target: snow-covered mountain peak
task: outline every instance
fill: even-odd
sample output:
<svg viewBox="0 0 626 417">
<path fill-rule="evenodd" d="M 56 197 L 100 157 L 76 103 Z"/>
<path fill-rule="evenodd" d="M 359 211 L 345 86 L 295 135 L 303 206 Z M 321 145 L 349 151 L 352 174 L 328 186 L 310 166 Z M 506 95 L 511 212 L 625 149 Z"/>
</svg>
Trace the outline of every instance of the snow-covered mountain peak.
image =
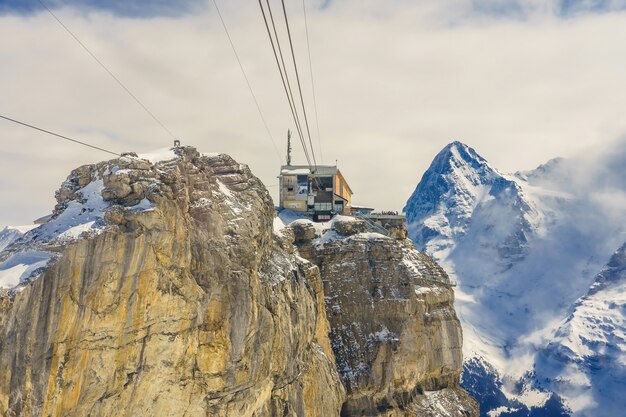
<svg viewBox="0 0 626 417">
<path fill-rule="evenodd" d="M 534 209 L 531 201 L 525 198 L 522 188 L 511 178 L 500 173 L 472 148 L 457 141 L 449 144 L 436 156 L 409 199 L 404 209 L 409 225 L 409 234 L 417 246 L 432 254 L 438 260 L 445 259 L 458 243 L 470 235 L 484 235 L 484 231 L 489 231 L 488 241 L 480 242 L 482 247 L 490 247 L 505 259 L 506 265 L 522 256 L 522 252 L 533 224 L 537 223 L 540 217 Z"/>
<path fill-rule="evenodd" d="M 410 222 L 423 217 L 437 210 L 445 199 L 451 200 L 448 205 L 457 208 L 456 213 L 461 218 L 471 215 L 475 200 L 484 192 L 481 186 L 490 183 L 496 178 L 501 176 L 474 149 L 456 140 L 443 148 L 435 157 L 419 183 L 404 209 Z"/>
<path fill-rule="evenodd" d="M 435 157 L 428 171 L 435 171 L 441 173 L 451 172 L 460 169 L 463 173 L 468 175 L 468 179 L 474 179 L 480 182 L 480 177 L 489 176 L 496 170 L 489 166 L 488 162 L 471 147 L 459 141 L 454 141 L 443 148 Z M 479 177 L 474 177 L 477 173 Z"/>
<path fill-rule="evenodd" d="M 626 247 L 622 246 L 607 263 L 610 254 L 626 240 L 626 193 L 626 144 L 606 150 L 551 160 L 533 170 L 506 175 L 491 166 L 471 148 L 456 142 L 445 147 L 435 158 L 406 205 L 409 235 L 419 247 L 436 259 L 456 282 L 457 309 L 464 327 L 464 354 L 481 387 L 466 386 L 478 397 L 488 415 L 536 415 L 529 411 L 512 410 L 522 406 L 544 411 L 552 407 L 550 400 L 542 405 L 527 399 L 523 392 L 494 385 L 493 396 L 481 398 L 489 375 L 500 374 L 503 381 L 521 381 L 520 376 L 532 386 L 547 388 L 561 396 L 577 416 L 615 416 L 626 378 Z M 567 415 L 558 398 L 554 404 L 557 411 L 539 415 Z M 493 369 L 471 358 L 483 357 Z M 594 407 L 606 403 L 605 411 Z"/>
</svg>

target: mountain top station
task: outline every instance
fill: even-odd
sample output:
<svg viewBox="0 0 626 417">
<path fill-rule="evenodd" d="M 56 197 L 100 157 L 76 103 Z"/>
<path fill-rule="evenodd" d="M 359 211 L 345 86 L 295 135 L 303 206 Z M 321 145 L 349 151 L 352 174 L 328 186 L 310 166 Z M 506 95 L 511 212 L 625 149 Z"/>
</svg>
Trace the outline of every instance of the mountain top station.
<svg viewBox="0 0 626 417">
<path fill-rule="evenodd" d="M 307 165 L 282 165 L 279 177 L 279 197 L 281 209 L 287 209 L 297 212 L 308 213 L 312 215 L 314 221 L 328 221 L 336 214 L 350 214 L 351 203 L 353 192 L 341 172 L 336 166 L 322 165 L 312 168 Z"/>
</svg>

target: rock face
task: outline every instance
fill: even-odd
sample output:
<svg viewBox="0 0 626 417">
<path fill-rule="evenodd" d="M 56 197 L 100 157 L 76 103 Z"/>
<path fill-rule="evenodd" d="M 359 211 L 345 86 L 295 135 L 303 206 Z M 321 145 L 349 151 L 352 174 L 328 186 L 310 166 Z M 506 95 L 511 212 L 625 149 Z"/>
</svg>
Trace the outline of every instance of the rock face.
<svg viewBox="0 0 626 417">
<path fill-rule="evenodd" d="M 249 169 L 226 156 L 202 156 L 192 148 L 180 148 L 172 159 L 154 164 L 131 155 L 75 170 L 57 193 L 58 204 L 51 222 L 30 232 L 8 247 L 4 257 L 13 256 L 28 247 L 59 253 L 36 280 L 24 281 L 12 297 L 0 294 L 0 415 L 7 416 L 338 416 L 345 396 L 329 343 L 319 270 L 293 254 L 293 249 L 272 235 L 273 208 L 267 191 Z M 59 221 L 67 213 L 81 207 L 71 219 L 82 217 L 90 222 L 71 228 L 81 234 L 53 234 L 64 229 Z"/>
<path fill-rule="evenodd" d="M 327 315 L 331 326 L 331 341 L 339 372 L 347 390 L 348 398 L 342 409 L 343 416 L 479 416 L 477 403 L 458 386 L 462 365 L 462 336 L 460 324 L 453 307 L 454 294 L 446 273 L 427 256 L 417 251 L 410 241 L 393 239 L 377 233 L 367 232 L 367 226 L 364 222 L 350 218 L 337 217 L 327 232 L 315 238 L 315 227 L 311 222 L 297 221 L 290 226 L 301 254 L 319 267 L 323 281 Z"/>
<path fill-rule="evenodd" d="M 49 221 L 12 241 L 0 253 L 0 416 L 224 416 L 275 417 L 394 416 L 478 416 L 477 404 L 458 386 L 461 363 L 461 330 L 453 308 L 453 293 L 445 272 L 405 240 L 392 239 L 369 231 L 365 222 L 340 216 L 322 237 L 319 225 L 299 220 L 280 232 L 273 231 L 275 213 L 268 192 L 248 168 L 225 155 L 206 156 L 187 146 L 147 160 L 134 154 L 74 170 L 56 194 L 57 204 Z"/>
</svg>

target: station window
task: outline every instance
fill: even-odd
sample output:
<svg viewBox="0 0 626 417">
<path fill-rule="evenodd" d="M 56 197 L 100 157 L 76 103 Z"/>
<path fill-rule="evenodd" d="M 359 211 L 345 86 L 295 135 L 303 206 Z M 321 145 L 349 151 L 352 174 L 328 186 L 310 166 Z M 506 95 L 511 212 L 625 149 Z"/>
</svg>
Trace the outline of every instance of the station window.
<svg viewBox="0 0 626 417">
<path fill-rule="evenodd" d="M 332 203 L 328 202 L 323 202 L 319 203 L 315 203 L 315 210 L 318 211 L 331 211 L 332 209 Z"/>
</svg>

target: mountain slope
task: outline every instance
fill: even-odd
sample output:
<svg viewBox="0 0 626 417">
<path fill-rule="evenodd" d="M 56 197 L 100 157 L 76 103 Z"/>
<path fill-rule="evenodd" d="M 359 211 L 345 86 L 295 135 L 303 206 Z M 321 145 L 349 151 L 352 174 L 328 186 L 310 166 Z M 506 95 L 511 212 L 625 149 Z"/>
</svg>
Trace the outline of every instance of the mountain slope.
<svg viewBox="0 0 626 417">
<path fill-rule="evenodd" d="M 13 294 L 0 293 L 0 415 L 39 416 L 115 416 L 119 415 L 156 416 L 212 415 L 217 416 L 339 415 L 345 392 L 334 365 L 318 270 L 281 246 L 272 231 L 274 210 L 267 190 L 246 166 L 225 155 L 202 155 L 189 146 L 170 152 L 168 158 L 155 164 L 132 155 L 75 169 L 56 195 L 58 204 L 50 221 L 21 237 L 0 253 L 0 257 L 11 259 L 36 250 L 56 255 Z"/>
<path fill-rule="evenodd" d="M 416 244 L 441 259 L 446 258 L 460 240 L 469 235 L 479 236 L 481 232 L 488 231 L 491 239 L 480 246 L 499 255 L 501 259 L 513 262 L 523 255 L 523 248 L 527 233 L 532 229 L 531 222 L 536 215 L 532 207 L 525 199 L 519 186 L 513 181 L 506 178 L 491 166 L 471 148 L 459 142 L 453 142 L 447 146 L 436 156 L 404 208 L 409 226 L 409 234 Z"/>
<path fill-rule="evenodd" d="M 530 407 L 536 406 L 538 397 L 533 400 L 513 385 L 535 386 L 531 383 L 536 353 L 550 341 L 558 325 L 566 316 L 577 299 L 587 293 L 595 275 L 626 236 L 626 203 L 626 186 L 623 180 L 626 157 L 626 147 L 617 147 L 608 154 L 588 155 L 584 158 L 569 160 L 555 159 L 533 171 L 508 175 L 500 173 L 468 146 L 454 141 L 436 156 L 404 208 L 409 222 L 409 234 L 416 244 L 437 260 L 457 282 L 457 310 L 464 327 L 466 364 L 473 358 L 478 359 L 471 368 L 475 375 L 483 374 L 488 379 L 503 381 L 502 392 L 517 401 L 521 398 Z"/>
<path fill-rule="evenodd" d="M 453 306 L 453 294 L 443 270 L 404 239 L 399 241 L 374 233 L 348 233 L 365 223 L 350 217 L 332 223 L 333 230 L 316 240 L 315 262 L 325 271 L 323 279 L 317 265 L 301 256 L 295 244 L 302 237 L 280 225 L 267 190 L 246 166 L 223 154 L 201 154 L 191 147 L 178 147 L 141 158 L 134 154 L 74 169 L 56 194 L 57 204 L 48 222 L 12 240 L 0 254 L 0 272 L 14 277 L 0 288 L 0 416 L 163 416 L 322 417 L 367 415 L 385 417 L 407 417 L 417 414 L 427 417 L 478 417 L 477 403 L 458 385 L 461 368 L 461 330 Z M 344 383 L 362 382 L 351 386 L 348 399 Z M 394 282 L 381 285 L 393 273 Z M 349 285 L 354 293 L 341 291 Z"/>
<path fill-rule="evenodd" d="M 3 228 L 0 232 L 0 251 L 4 250 L 8 246 L 13 242 L 35 227 L 37 225 L 30 225 L 26 226 L 8 226 Z"/>
<path fill-rule="evenodd" d="M 537 366 L 538 376 L 551 381 L 551 388 L 569 400 L 574 411 L 582 411 L 598 417 L 608 417 L 621 415 L 625 403 L 623 394 L 626 383 L 626 242 L 611 258 L 609 262 L 596 277 L 588 293 L 576 302 L 572 312 L 558 329 L 554 338 L 541 353 Z"/>
</svg>

